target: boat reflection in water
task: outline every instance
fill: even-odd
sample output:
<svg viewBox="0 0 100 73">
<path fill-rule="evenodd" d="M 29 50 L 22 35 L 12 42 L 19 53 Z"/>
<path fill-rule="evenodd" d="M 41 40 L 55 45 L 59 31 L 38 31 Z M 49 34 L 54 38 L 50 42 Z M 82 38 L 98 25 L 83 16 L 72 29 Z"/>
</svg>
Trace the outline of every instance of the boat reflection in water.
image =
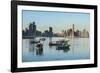
<svg viewBox="0 0 100 73">
<path fill-rule="evenodd" d="M 69 40 L 63 40 L 65 39 L 57 41 L 52 41 L 52 38 L 49 38 L 49 42 L 50 41 L 48 45 L 46 46 L 49 46 L 50 50 L 52 47 L 57 47 L 53 49 L 55 49 L 61 51 L 59 50 L 63 50 L 63 52 L 67 52 L 71 49 L 69 48 L 70 46 L 68 43 Z M 40 42 L 47 40 L 44 38 L 42 38 L 37 40 L 35 39 L 30 40 L 31 48 L 30 52 L 32 52 L 33 50 L 33 53 L 35 48 L 36 51 L 36 55 L 41 55 L 39 56 L 43 55 L 43 46 L 44 44 Z"/>
<path fill-rule="evenodd" d="M 39 56 L 43 55 L 43 48 L 37 48 L 36 51 L 36 55 L 40 55 Z"/>
<path fill-rule="evenodd" d="M 39 56 L 43 55 L 43 45 L 44 44 L 40 43 L 40 40 L 32 39 L 31 39 L 29 43 L 29 49 L 30 47 L 29 52 L 33 52 L 33 53 Z M 34 53 L 34 52 L 35 52 L 36 53 Z"/>
<path fill-rule="evenodd" d="M 63 50 L 63 52 L 68 52 L 70 49 L 70 45 L 58 45 L 60 46 L 56 46 L 56 50 Z"/>
<path fill-rule="evenodd" d="M 36 55 L 41 55 L 39 56 L 43 55 L 43 44 L 41 43 L 39 43 L 35 46 L 37 47 L 36 50 Z"/>
</svg>

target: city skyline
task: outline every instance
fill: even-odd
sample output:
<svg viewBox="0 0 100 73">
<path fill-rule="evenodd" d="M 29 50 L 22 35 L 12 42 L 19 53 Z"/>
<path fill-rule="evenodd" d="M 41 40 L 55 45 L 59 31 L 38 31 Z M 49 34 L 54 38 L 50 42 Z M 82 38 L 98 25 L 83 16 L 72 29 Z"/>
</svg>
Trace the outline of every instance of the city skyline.
<svg viewBox="0 0 100 73">
<path fill-rule="evenodd" d="M 23 38 L 36 37 L 71 37 L 84 38 L 88 38 L 89 36 L 89 32 L 85 29 L 81 31 L 78 29 L 75 31 L 75 26 L 73 23 L 72 27 L 67 30 L 64 29 L 60 32 L 62 33 L 57 33 L 53 32 L 53 28 L 51 27 L 48 28 L 48 30 L 45 30 L 42 32 L 38 30 L 37 29 L 37 25 L 36 27 L 35 22 L 31 22 L 33 23 L 30 23 L 29 27 L 28 27 L 24 30 L 22 31 L 23 33 L 22 32 Z M 28 28 L 29 28 L 29 29 L 28 30 Z"/>
<path fill-rule="evenodd" d="M 53 32 L 58 33 L 56 32 L 60 32 L 64 29 L 65 30 L 69 30 L 67 29 L 71 28 L 72 25 L 70 24 L 75 24 L 75 27 L 80 30 L 86 29 L 87 31 L 91 30 L 89 29 L 90 19 L 90 14 L 83 13 L 79 13 L 69 12 L 71 13 L 65 12 L 54 12 L 40 11 L 29 11 L 23 10 L 22 13 L 23 11 L 22 15 L 23 21 L 22 20 L 23 24 L 23 30 L 29 26 L 29 22 L 30 23 L 34 21 L 36 22 L 37 30 L 41 31 L 42 32 L 43 32 L 49 28 L 50 27 L 55 28 L 57 29 L 53 29 Z"/>
</svg>

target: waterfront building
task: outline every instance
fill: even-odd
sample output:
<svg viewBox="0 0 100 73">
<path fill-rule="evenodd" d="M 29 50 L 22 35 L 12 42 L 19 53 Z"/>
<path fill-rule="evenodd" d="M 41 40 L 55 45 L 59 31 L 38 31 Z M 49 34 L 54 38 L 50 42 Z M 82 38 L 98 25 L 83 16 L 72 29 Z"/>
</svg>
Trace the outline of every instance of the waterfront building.
<svg viewBox="0 0 100 73">
<path fill-rule="evenodd" d="M 42 36 L 47 37 L 49 36 L 49 31 L 47 30 L 45 30 L 43 34 L 42 35 Z"/>
<path fill-rule="evenodd" d="M 31 23 L 30 22 L 29 29 L 29 36 L 31 36 L 35 37 L 36 35 L 36 27 L 35 22 Z"/>
<path fill-rule="evenodd" d="M 81 37 L 84 38 L 89 38 L 89 32 L 85 30 L 87 29 L 82 29 L 84 30 L 81 32 Z"/>
<path fill-rule="evenodd" d="M 69 37 L 73 38 L 75 35 L 75 30 L 74 32 L 75 28 L 74 24 L 73 23 L 72 28 L 68 29 L 66 33 L 66 36 Z"/>
<path fill-rule="evenodd" d="M 36 36 L 42 36 L 42 32 L 37 30 L 36 32 Z"/>
<path fill-rule="evenodd" d="M 74 32 L 74 36 L 77 37 L 81 37 L 81 30 L 80 32 L 77 28 L 76 32 Z"/>
<path fill-rule="evenodd" d="M 67 35 L 68 37 L 72 37 L 72 29 L 68 29 L 67 31 Z"/>
<path fill-rule="evenodd" d="M 49 37 L 52 37 L 53 35 L 53 31 L 52 27 L 49 27 Z"/>
<path fill-rule="evenodd" d="M 74 37 L 74 32 L 75 28 L 74 27 L 74 23 L 72 26 L 72 37 Z"/>
</svg>

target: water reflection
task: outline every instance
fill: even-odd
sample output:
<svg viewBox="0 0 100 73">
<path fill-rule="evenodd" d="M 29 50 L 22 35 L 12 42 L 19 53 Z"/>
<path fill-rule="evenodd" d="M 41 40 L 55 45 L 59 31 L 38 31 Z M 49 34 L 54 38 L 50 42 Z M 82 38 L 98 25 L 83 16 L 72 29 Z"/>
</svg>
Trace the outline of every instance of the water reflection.
<svg viewBox="0 0 100 73">
<path fill-rule="evenodd" d="M 49 37 L 49 42 L 52 42 L 52 37 Z"/>
<path fill-rule="evenodd" d="M 29 39 L 29 53 L 30 52 L 34 53 L 36 44 L 32 44 L 30 43 L 32 40 L 33 39 Z"/>
<path fill-rule="evenodd" d="M 57 47 L 63 44 L 55 45 L 51 46 L 53 45 L 49 45 L 49 48 L 54 48 L 58 51 L 63 51 L 65 53 L 69 51 L 70 49 L 70 47 L 68 45 L 68 40 L 67 42 L 66 40 L 67 44 L 62 46 L 62 47 L 59 48 Z M 53 42 L 52 37 L 49 37 L 49 42 Z M 64 46 L 68 46 L 66 47 L 64 49 Z M 65 39 L 65 38 L 64 37 L 64 39 Z M 64 44 L 64 41 L 63 42 Z"/>
<path fill-rule="evenodd" d="M 36 42 L 36 39 L 29 39 L 29 52 L 30 52 L 34 53 L 34 51 L 37 56 L 42 56 L 43 54 L 43 49 L 46 49 L 42 47 L 44 46 L 42 45 L 45 45 L 45 44 L 44 41 L 38 42 Z M 48 46 L 50 50 L 51 49 L 54 49 L 58 51 L 59 49 L 59 51 L 63 51 L 65 53 L 69 51 L 71 49 L 69 47 L 65 48 L 58 48 L 58 45 L 56 45 L 50 46 L 48 42 L 48 45 L 45 46 Z M 49 38 L 49 42 L 52 42 L 53 41 L 52 38 Z M 38 41 L 40 41 L 39 38 Z M 33 42 L 34 42 L 34 43 L 33 44 Z M 42 43 L 41 44 L 41 42 L 42 42 Z"/>
<path fill-rule="evenodd" d="M 43 48 L 37 48 L 36 51 L 36 55 L 42 56 L 43 54 Z"/>
<path fill-rule="evenodd" d="M 56 50 L 63 51 L 65 53 L 66 53 L 70 50 L 69 46 L 68 48 L 60 48 L 56 47 Z"/>
<path fill-rule="evenodd" d="M 33 41 L 34 41 L 34 39 L 28 39 L 23 39 L 23 55 L 22 59 L 23 57 L 23 62 L 38 61 L 42 61 L 57 60 L 55 59 L 60 60 L 65 60 L 70 59 L 68 60 L 75 59 L 86 59 L 90 58 L 90 52 L 89 45 L 90 47 L 89 40 L 88 38 L 80 38 L 76 39 L 78 38 L 73 39 L 69 39 L 68 45 L 69 44 L 70 46 L 69 47 L 65 46 L 67 48 L 58 48 L 58 47 L 57 45 L 49 46 L 49 42 L 57 41 L 65 38 L 54 37 L 52 38 L 47 38 L 43 41 L 32 43 L 30 42 Z M 36 40 L 38 40 L 42 38 L 39 38 L 41 37 L 35 39 Z M 41 45 L 43 46 L 39 47 L 40 45 L 38 44 L 43 44 Z"/>
<path fill-rule="evenodd" d="M 40 56 L 43 55 L 43 47 L 38 46 L 38 43 L 33 41 L 35 41 L 35 39 L 29 39 L 29 52 L 31 52 L 32 53 Z M 34 42 L 34 43 L 33 44 L 33 42 Z"/>
</svg>

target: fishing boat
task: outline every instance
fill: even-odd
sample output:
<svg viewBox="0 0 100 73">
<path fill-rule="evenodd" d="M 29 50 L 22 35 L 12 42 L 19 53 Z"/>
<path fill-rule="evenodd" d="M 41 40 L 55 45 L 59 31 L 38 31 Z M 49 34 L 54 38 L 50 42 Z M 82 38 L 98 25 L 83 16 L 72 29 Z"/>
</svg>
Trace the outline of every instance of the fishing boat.
<svg viewBox="0 0 100 73">
<path fill-rule="evenodd" d="M 68 44 L 68 42 L 69 40 L 64 41 L 66 40 L 60 40 L 58 41 L 49 42 L 49 46 L 53 46 L 62 45 L 64 43 Z"/>
<path fill-rule="evenodd" d="M 61 43 L 53 42 L 49 42 L 49 46 L 55 46 L 60 44 Z"/>
</svg>

